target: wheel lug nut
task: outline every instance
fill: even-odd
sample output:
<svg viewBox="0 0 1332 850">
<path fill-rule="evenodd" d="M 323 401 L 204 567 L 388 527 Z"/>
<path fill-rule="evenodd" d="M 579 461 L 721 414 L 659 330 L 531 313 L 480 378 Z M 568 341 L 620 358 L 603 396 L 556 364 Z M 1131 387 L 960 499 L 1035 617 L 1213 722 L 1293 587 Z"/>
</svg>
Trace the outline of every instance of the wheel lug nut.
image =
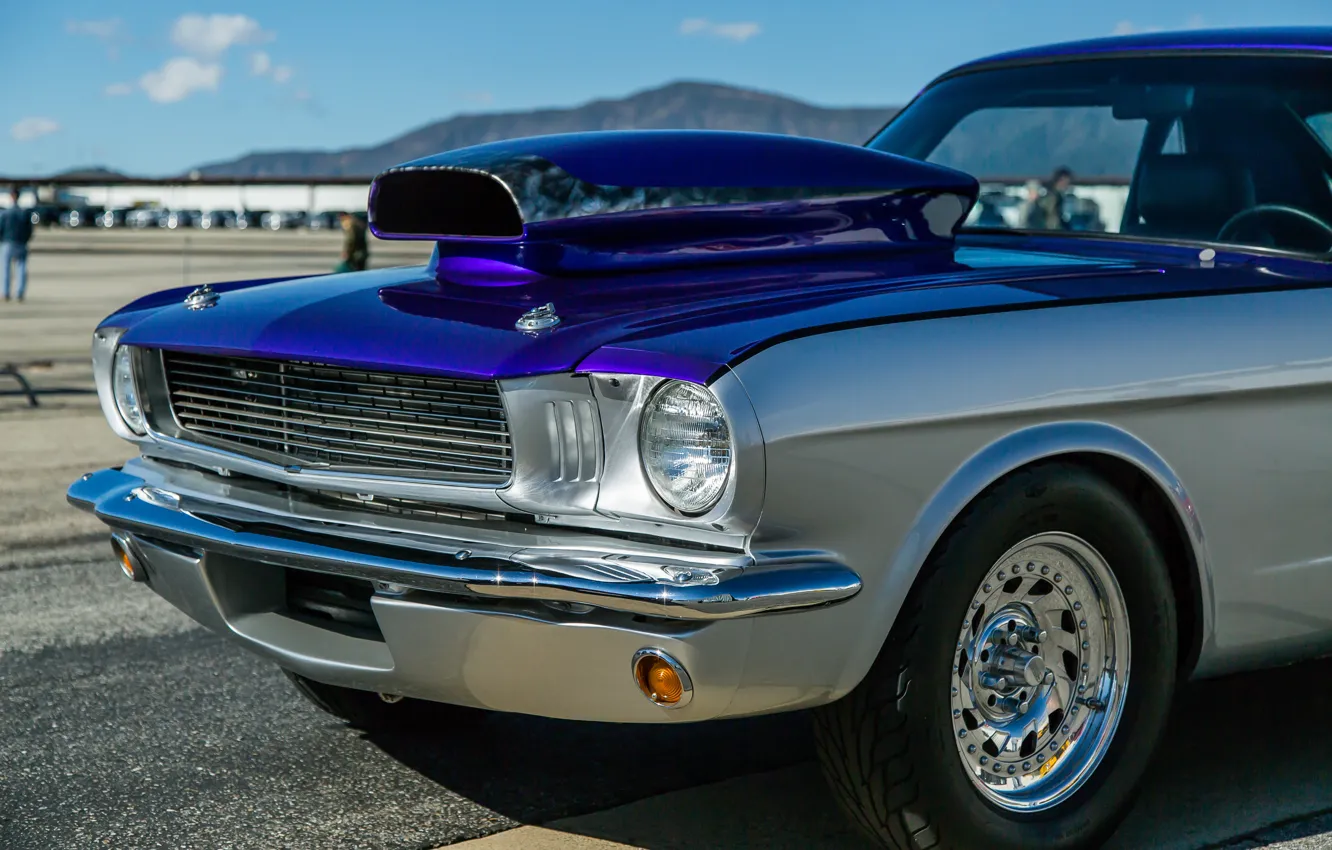
<svg viewBox="0 0 1332 850">
<path fill-rule="evenodd" d="M 967 731 L 964 729 L 958 731 L 958 737 L 961 738 L 965 738 L 967 735 Z"/>
<path fill-rule="evenodd" d="M 954 709 L 953 714 L 954 717 L 959 717 L 961 714 L 961 710 L 959 709 Z"/>
<path fill-rule="evenodd" d="M 1030 643 L 1044 643 L 1049 634 L 1044 630 L 1036 626 L 1025 625 L 1019 627 L 1016 632 L 1021 638 L 1021 639 Z"/>
<path fill-rule="evenodd" d="M 1081 667 L 1082 671 L 1086 672 L 1087 671 L 1089 670 L 1089 664 L 1087 663 L 1083 663 Z"/>
<path fill-rule="evenodd" d="M 984 765 L 984 764 L 988 763 L 988 756 L 986 756 L 982 755 L 979 760 L 980 764 Z"/>
<path fill-rule="evenodd" d="M 1090 648 L 1090 644 L 1087 640 L 1082 643 L 1082 647 L 1084 650 Z"/>
<path fill-rule="evenodd" d="M 1082 609 L 1082 605 L 1079 601 L 1075 601 L 1073 606 L 1075 611 L 1076 610 L 1080 610 Z"/>
<path fill-rule="evenodd" d="M 1042 680 L 1044 684 L 1052 684 L 1055 678 L 1055 673 L 1051 670 L 1047 669 L 1044 674 Z"/>
<path fill-rule="evenodd" d="M 1009 765 L 1007 769 L 1007 771 L 1010 775 L 1015 774 L 1016 770 L 1015 766 L 1011 765 Z"/>
<path fill-rule="evenodd" d="M 1041 575 L 1048 575 L 1050 571 L 1049 566 L 1041 566 Z"/>
<path fill-rule="evenodd" d="M 976 745 L 972 744 L 973 745 L 969 745 L 967 749 L 968 753 L 974 754 L 976 751 Z"/>
<path fill-rule="evenodd" d="M 1079 624 L 1080 629 L 1081 629 L 1085 630 L 1088 626 L 1087 625 L 1087 621 L 1085 620 L 1081 620 Z"/>
<path fill-rule="evenodd" d="M 1045 756 L 1044 754 L 1037 754 L 1036 759 L 1038 763 L 1043 763 Z"/>
<path fill-rule="evenodd" d="M 1004 580 L 1006 576 L 1005 572 L 1001 570 L 998 574 L 998 580 Z"/>
<path fill-rule="evenodd" d="M 1054 582 L 1058 582 L 1062 581 L 1062 576 L 1059 572 L 1054 575 Z"/>
<path fill-rule="evenodd" d="M 1065 589 L 1065 594 L 1068 595 L 1072 595 L 1073 591 L 1073 587 L 1071 586 L 1066 586 Z"/>
<path fill-rule="evenodd" d="M 1004 676 L 997 676 L 991 673 L 981 673 L 978 678 L 980 684 L 986 688 L 1003 690 L 1010 686 L 1010 680 Z"/>
<path fill-rule="evenodd" d="M 1026 566 L 1027 572 L 1034 572 L 1035 568 L 1035 563 L 1029 562 Z"/>
<path fill-rule="evenodd" d="M 1023 763 L 1023 770 L 1028 772 L 1031 768 L 1031 762 L 1028 761 Z"/>
<path fill-rule="evenodd" d="M 992 588 L 991 584 L 987 582 L 983 586 L 983 591 L 987 593 L 991 592 Z"/>
</svg>

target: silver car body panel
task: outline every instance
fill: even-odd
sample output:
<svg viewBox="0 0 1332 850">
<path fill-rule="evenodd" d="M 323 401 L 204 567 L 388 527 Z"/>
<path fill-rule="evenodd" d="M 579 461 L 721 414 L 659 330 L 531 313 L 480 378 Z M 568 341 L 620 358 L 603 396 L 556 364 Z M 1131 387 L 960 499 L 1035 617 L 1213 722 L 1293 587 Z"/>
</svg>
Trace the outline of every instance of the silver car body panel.
<svg viewBox="0 0 1332 850">
<path fill-rule="evenodd" d="M 1058 307 L 868 326 L 809 336 L 775 345 L 735 367 L 762 422 L 767 460 L 765 510 L 752 544 L 827 551 L 861 575 L 864 590 L 843 605 L 847 654 L 839 688 L 860 681 L 872 662 L 921 566 L 954 518 L 985 488 L 1008 472 L 1044 458 L 1091 452 L 1129 462 L 1155 483 L 1178 514 L 1199 572 L 1202 644 L 1194 675 L 1208 676 L 1332 651 L 1332 524 L 1326 519 L 1332 488 L 1332 289 L 1301 289 Z M 790 404 L 790 399 L 812 397 L 820 404 Z"/>
</svg>

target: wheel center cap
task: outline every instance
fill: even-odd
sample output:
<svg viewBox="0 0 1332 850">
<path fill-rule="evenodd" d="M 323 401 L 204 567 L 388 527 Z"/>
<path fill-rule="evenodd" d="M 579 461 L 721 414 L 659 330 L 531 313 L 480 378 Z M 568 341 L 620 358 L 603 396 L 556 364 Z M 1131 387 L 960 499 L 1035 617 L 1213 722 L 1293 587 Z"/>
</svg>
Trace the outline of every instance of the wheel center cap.
<svg viewBox="0 0 1332 850">
<path fill-rule="evenodd" d="M 1041 644 L 1048 637 L 1037 623 L 1035 616 L 1023 606 L 1010 606 L 993 614 L 979 631 L 973 647 L 976 663 L 972 667 L 974 677 L 972 687 L 982 712 L 996 719 L 1023 715 L 1044 685 L 1050 684 L 1052 676 L 1041 652 Z"/>
</svg>

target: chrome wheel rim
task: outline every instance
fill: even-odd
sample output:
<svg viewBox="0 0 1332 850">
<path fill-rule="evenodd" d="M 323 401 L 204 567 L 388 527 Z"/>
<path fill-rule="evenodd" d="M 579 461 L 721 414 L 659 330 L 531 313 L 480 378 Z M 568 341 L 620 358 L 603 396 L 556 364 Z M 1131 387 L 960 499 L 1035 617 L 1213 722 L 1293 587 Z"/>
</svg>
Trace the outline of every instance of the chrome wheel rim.
<svg viewBox="0 0 1332 850">
<path fill-rule="evenodd" d="M 1030 812 L 1050 809 L 1068 798 L 1090 777 L 1105 755 L 1120 719 L 1129 682 L 1130 640 L 1127 612 L 1119 584 L 1105 559 L 1088 542 L 1069 534 L 1054 532 L 1037 535 L 1020 542 L 993 565 L 974 593 L 959 636 L 951 674 L 950 702 L 954 737 L 962 765 L 972 783 L 986 799 L 1005 810 Z"/>
</svg>

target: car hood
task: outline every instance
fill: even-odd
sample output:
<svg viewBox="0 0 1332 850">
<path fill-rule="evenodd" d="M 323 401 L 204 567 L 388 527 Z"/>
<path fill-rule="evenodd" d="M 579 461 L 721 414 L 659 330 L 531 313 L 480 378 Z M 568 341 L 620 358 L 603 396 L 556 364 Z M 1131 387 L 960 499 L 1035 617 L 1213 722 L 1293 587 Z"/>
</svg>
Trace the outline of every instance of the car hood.
<svg viewBox="0 0 1332 850">
<path fill-rule="evenodd" d="M 500 378 L 577 370 L 624 371 L 704 381 L 748 350 L 784 335 L 865 320 L 1013 306 L 1068 297 L 1041 284 L 1093 278 L 1153 267 L 1028 252 L 967 249 L 821 264 L 743 266 L 605 277 L 556 278 L 519 270 L 474 268 L 433 273 L 424 266 L 348 274 L 214 285 L 219 296 L 214 306 L 190 310 L 184 302 L 188 287 L 145 297 L 102 323 L 126 329 L 124 343 L 177 350 L 311 361 L 356 367 L 480 378 Z M 525 332 L 514 325 L 525 312 L 550 303 L 561 321 L 549 329 Z"/>
</svg>

